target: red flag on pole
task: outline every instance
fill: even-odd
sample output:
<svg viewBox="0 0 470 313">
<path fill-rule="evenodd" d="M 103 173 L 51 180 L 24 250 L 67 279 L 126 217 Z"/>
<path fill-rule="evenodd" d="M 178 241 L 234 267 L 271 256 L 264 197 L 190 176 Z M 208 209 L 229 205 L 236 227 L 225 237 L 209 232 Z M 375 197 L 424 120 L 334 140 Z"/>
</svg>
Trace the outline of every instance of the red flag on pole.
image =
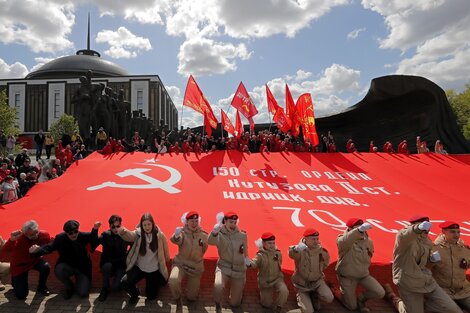
<svg viewBox="0 0 470 313">
<path fill-rule="evenodd" d="M 243 133 L 243 124 L 242 124 L 240 116 L 238 111 L 237 109 L 236 117 L 235 134 L 237 138 L 240 138 Z"/>
<path fill-rule="evenodd" d="M 300 96 L 297 101 L 296 108 L 297 114 L 302 117 L 301 119 L 301 123 L 303 131 L 304 139 L 306 141 L 308 137 L 313 146 L 315 146 L 319 144 L 318 136 L 316 130 L 312 99 L 310 93 L 305 93 Z"/>
<path fill-rule="evenodd" d="M 234 96 L 232 100 L 231 105 L 234 107 L 248 119 L 252 117 L 258 113 L 258 112 L 245 87 L 241 81 Z M 250 124 L 251 126 L 251 121 Z"/>
<path fill-rule="evenodd" d="M 286 116 L 282 108 L 280 107 L 279 107 L 276 112 L 274 116 L 273 115 L 273 120 L 275 121 L 277 126 L 282 132 L 287 133 L 291 128 L 291 123 L 290 119 Z"/>
<path fill-rule="evenodd" d="M 294 137 L 298 136 L 300 132 L 300 117 L 297 113 L 295 104 L 289 88 L 287 84 L 286 85 L 286 112 L 291 121 L 291 130 Z"/>
<path fill-rule="evenodd" d="M 218 122 L 209 103 L 203 94 L 193 77 L 190 74 L 186 88 L 184 98 L 183 105 L 187 106 L 204 115 L 205 121 L 207 118 L 207 123 L 213 128 L 217 127 Z M 206 125 L 206 120 L 203 124 Z"/>
<path fill-rule="evenodd" d="M 205 130 L 207 134 L 208 137 L 211 137 L 212 133 L 212 130 L 211 125 L 207 117 L 207 114 L 205 114 L 204 117 L 204 124 Z"/>
<path fill-rule="evenodd" d="M 221 119 L 223 127 L 223 129 L 233 136 L 235 136 L 235 129 L 229 118 L 223 110 L 221 108 Z"/>
<path fill-rule="evenodd" d="M 267 99 L 268 109 L 270 113 L 274 116 L 275 115 L 278 108 L 280 108 L 270 89 L 266 83 L 266 89 Z"/>
</svg>

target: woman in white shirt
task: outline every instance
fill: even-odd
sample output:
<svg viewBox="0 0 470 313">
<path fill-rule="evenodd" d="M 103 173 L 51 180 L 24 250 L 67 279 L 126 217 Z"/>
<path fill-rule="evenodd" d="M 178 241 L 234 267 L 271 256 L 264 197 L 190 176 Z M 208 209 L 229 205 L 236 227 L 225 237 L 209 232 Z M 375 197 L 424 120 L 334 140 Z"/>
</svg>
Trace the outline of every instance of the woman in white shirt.
<svg viewBox="0 0 470 313">
<path fill-rule="evenodd" d="M 148 300 L 156 299 L 160 287 L 166 284 L 168 279 L 168 270 L 166 264 L 169 260 L 169 256 L 167 240 L 165 236 L 159 229 L 150 213 L 145 213 L 141 218 L 139 226 L 136 230 L 130 231 L 125 228 L 120 228 L 119 235 L 125 240 L 134 243 L 126 258 L 127 266 L 126 273 L 121 281 L 122 287 L 130 295 L 129 304 L 133 304 L 137 303 L 139 294 L 136 284 L 143 279 L 146 278 L 146 296 Z"/>
</svg>

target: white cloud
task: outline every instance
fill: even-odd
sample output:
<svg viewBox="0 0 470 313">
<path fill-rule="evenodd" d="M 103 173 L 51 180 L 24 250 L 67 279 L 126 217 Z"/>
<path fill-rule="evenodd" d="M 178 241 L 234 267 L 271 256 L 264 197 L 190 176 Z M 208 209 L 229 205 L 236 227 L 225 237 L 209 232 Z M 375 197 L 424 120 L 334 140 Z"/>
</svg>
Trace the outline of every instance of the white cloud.
<svg viewBox="0 0 470 313">
<path fill-rule="evenodd" d="M 446 88 L 453 88 L 462 89 L 464 84 L 468 82 L 468 56 L 470 52 L 467 33 L 470 28 L 470 0 L 437 0 L 433 1 L 423 0 L 405 0 L 399 1 L 377 0 L 363 0 L 362 3 L 364 7 L 372 10 L 382 15 L 389 30 L 388 36 L 380 41 L 380 47 L 386 49 L 400 49 L 404 51 L 408 49 L 414 49 L 414 54 L 404 59 L 398 64 L 396 73 L 423 76 L 430 79 Z"/>
<path fill-rule="evenodd" d="M 99 8 L 101 12 L 101 15 L 119 15 L 129 20 L 134 20 L 140 23 L 151 24 L 163 24 L 163 15 L 171 10 L 170 4 L 174 1 L 170 0 L 135 0 L 131 1 L 123 0 L 94 0 L 92 3 L 96 4 Z"/>
<path fill-rule="evenodd" d="M 314 103 L 315 116 L 319 117 L 326 116 L 338 113 L 356 103 L 352 100 L 365 95 L 368 89 L 360 85 L 359 81 L 360 77 L 360 71 L 349 68 L 343 65 L 333 64 L 322 72 L 322 75 L 315 80 L 308 80 L 310 74 L 303 80 L 298 80 L 299 73 L 310 73 L 303 70 L 299 70 L 294 74 L 285 75 L 282 77 L 274 78 L 267 83 L 271 91 L 281 107 L 285 107 L 285 86 L 287 82 L 295 102 L 301 94 L 307 93 L 311 93 Z M 255 123 L 269 123 L 272 119 L 267 110 L 266 90 L 265 85 L 260 86 L 255 86 L 250 91 L 246 85 L 248 91 L 259 112 L 254 118 Z M 230 93 L 227 97 L 211 102 L 215 114 L 219 118 L 220 107 L 227 112 L 230 119 L 234 124 L 236 111 L 229 106 L 234 95 Z M 195 126 L 202 125 L 203 121 L 202 115 L 198 114 L 194 114 L 185 107 L 183 121 L 184 127 L 195 125 Z M 242 115 L 241 117 L 244 124 L 248 123 Z"/>
<path fill-rule="evenodd" d="M 319 1 L 304 0 L 288 1 L 264 0 L 253 1 L 251 0 L 218 0 L 219 16 L 220 22 L 225 26 L 225 33 L 234 38 L 248 38 L 267 37 L 276 34 L 285 34 L 291 38 L 300 30 L 309 26 L 312 21 L 328 13 L 333 7 L 349 3 L 349 0 Z"/>
<path fill-rule="evenodd" d="M 236 46 L 230 43 L 216 42 L 211 39 L 203 38 L 195 38 L 187 40 L 180 46 L 180 50 L 178 54 L 179 63 L 178 70 L 179 73 L 185 75 L 192 74 L 196 76 L 201 75 L 221 74 L 230 71 L 234 71 L 236 67 L 235 59 L 240 59 L 245 60 L 250 58 L 251 54 L 243 43 Z"/>
<path fill-rule="evenodd" d="M 125 27 L 119 27 L 117 31 L 105 30 L 100 31 L 97 35 L 96 40 L 97 43 L 106 43 L 110 45 L 109 49 L 104 51 L 105 54 L 113 58 L 134 58 L 143 51 L 147 51 L 152 49 L 149 39 L 137 36 L 132 33 Z"/>
<path fill-rule="evenodd" d="M 28 74 L 28 70 L 26 66 L 20 62 L 16 62 L 10 65 L 6 63 L 3 59 L 0 58 L 0 78 L 4 79 L 19 78 L 23 78 Z"/>
<path fill-rule="evenodd" d="M 307 72 L 302 70 L 298 70 L 296 73 L 295 80 L 304 80 L 312 76 L 312 74 L 311 72 Z"/>
<path fill-rule="evenodd" d="M 0 42 L 7 44 L 19 44 L 27 46 L 34 52 L 49 52 L 54 53 L 58 51 L 64 51 L 73 47 L 73 43 L 67 38 L 70 33 L 75 20 L 73 3 L 67 0 L 61 1 L 37 1 L 17 0 L 15 1 L 2 1 L 0 13 Z"/>
<path fill-rule="evenodd" d="M 361 29 L 356 29 L 347 34 L 347 39 L 356 39 L 359 35 L 360 33 L 365 31 L 367 29 L 363 28 L 359 28 Z"/>
</svg>

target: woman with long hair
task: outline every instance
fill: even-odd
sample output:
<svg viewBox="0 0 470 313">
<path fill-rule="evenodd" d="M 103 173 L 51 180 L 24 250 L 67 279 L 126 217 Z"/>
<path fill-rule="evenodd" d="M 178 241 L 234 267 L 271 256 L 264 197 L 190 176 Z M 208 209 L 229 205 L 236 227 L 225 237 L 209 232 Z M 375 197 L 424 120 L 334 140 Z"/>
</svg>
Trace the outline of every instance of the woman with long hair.
<svg viewBox="0 0 470 313">
<path fill-rule="evenodd" d="M 122 226 L 118 234 L 125 240 L 134 244 L 128 254 L 126 262 L 127 264 L 126 273 L 121 281 L 123 289 L 130 295 L 129 304 L 134 304 L 138 302 L 139 291 L 136 286 L 138 282 L 145 278 L 146 282 L 146 294 L 147 300 L 151 300 L 156 299 L 160 287 L 166 284 L 168 279 L 168 270 L 165 263 L 169 261 L 169 256 L 167 240 L 165 236 L 159 229 L 150 213 L 146 213 L 142 215 L 139 226 L 133 231 L 128 230 Z"/>
</svg>

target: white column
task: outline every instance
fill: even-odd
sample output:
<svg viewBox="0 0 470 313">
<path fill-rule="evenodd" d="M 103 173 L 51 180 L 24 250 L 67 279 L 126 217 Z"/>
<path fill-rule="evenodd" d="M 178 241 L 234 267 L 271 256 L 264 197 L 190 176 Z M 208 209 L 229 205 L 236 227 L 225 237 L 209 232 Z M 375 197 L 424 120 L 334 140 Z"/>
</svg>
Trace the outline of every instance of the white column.
<svg viewBox="0 0 470 313">
<path fill-rule="evenodd" d="M 48 128 L 64 114 L 65 108 L 65 83 L 52 83 L 48 85 Z"/>
<path fill-rule="evenodd" d="M 10 107 L 16 108 L 17 125 L 21 132 L 25 132 L 25 115 L 26 93 L 26 84 L 25 83 L 21 84 L 9 84 L 8 102 Z"/>
</svg>

